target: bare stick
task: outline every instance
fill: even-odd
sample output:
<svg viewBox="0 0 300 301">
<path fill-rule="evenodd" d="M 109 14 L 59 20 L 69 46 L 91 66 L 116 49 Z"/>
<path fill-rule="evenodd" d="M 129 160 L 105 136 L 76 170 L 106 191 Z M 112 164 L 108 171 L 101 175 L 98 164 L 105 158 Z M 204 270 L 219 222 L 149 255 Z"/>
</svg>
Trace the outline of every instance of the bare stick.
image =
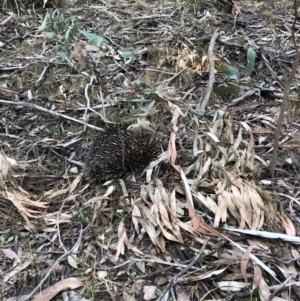
<svg viewBox="0 0 300 301">
<path fill-rule="evenodd" d="M 206 90 L 205 95 L 199 103 L 197 107 L 198 110 L 203 113 L 205 112 L 205 109 L 209 100 L 211 92 L 213 88 L 213 84 L 215 79 L 215 68 L 213 56 L 213 51 L 215 43 L 216 40 L 219 34 L 218 28 L 214 33 L 211 39 L 208 50 L 209 71 L 209 81 Z"/>
<path fill-rule="evenodd" d="M 103 131 L 103 129 L 89 124 L 87 124 L 83 121 L 82 120 L 78 120 L 74 118 L 68 116 L 45 108 L 31 103 L 20 101 L 9 101 L 0 99 L 0 103 L 2 104 L 9 105 L 13 105 L 27 107 L 50 114 L 54 116 L 62 118 L 78 123 L 97 130 L 99 131 Z"/>
</svg>

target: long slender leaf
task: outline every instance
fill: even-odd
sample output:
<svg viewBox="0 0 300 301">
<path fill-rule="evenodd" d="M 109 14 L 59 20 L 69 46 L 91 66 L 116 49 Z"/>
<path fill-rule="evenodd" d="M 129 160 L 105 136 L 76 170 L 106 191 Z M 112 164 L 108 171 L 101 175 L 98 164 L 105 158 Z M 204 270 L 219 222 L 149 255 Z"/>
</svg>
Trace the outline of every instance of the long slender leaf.
<svg viewBox="0 0 300 301">
<path fill-rule="evenodd" d="M 255 61 L 256 55 L 255 51 L 250 47 L 247 52 L 247 65 L 245 71 L 245 76 L 248 77 L 251 73 L 253 70 L 255 65 Z"/>
</svg>

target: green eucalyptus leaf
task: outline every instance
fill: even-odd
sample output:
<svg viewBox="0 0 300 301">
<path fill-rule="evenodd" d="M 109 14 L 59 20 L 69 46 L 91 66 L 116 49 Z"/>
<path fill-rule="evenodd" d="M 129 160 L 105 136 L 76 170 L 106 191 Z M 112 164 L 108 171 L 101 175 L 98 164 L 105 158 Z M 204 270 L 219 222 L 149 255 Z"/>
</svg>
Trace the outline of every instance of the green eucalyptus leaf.
<svg viewBox="0 0 300 301">
<path fill-rule="evenodd" d="M 90 44 L 97 46 L 95 47 L 100 47 L 103 42 L 109 43 L 108 42 L 108 40 L 104 37 L 100 35 L 98 35 L 81 30 L 78 31 L 83 35 L 88 38 Z"/>
<path fill-rule="evenodd" d="M 132 124 L 131 127 L 136 128 L 142 128 L 149 125 L 151 123 L 147 120 L 142 120 L 144 121 L 141 121 L 135 124 Z"/>
<path fill-rule="evenodd" d="M 248 77 L 251 73 L 253 70 L 255 65 L 255 61 L 256 55 L 255 51 L 250 47 L 249 49 L 248 47 L 247 56 L 247 65 L 245 71 L 245 76 Z"/>
<path fill-rule="evenodd" d="M 69 38 L 72 28 L 71 27 L 69 28 L 68 29 L 65 33 L 65 39 L 69 39 Z"/>
<path fill-rule="evenodd" d="M 69 40 L 66 39 L 64 42 L 64 48 L 67 53 L 71 52 L 70 51 L 70 45 Z"/>
<path fill-rule="evenodd" d="M 136 54 L 138 54 L 140 52 L 140 48 L 138 47 L 135 49 L 134 49 L 133 53 Z"/>
<path fill-rule="evenodd" d="M 240 74 L 239 70 L 233 67 L 229 66 L 225 66 L 217 68 L 218 71 L 225 74 L 226 75 L 231 79 L 234 79 L 235 80 L 240 78 Z"/>
<path fill-rule="evenodd" d="M 9 243 L 13 241 L 14 240 L 14 236 L 10 236 L 7 240 L 7 243 Z"/>
<path fill-rule="evenodd" d="M 62 50 L 59 54 L 62 60 L 64 60 L 66 58 L 67 54 L 67 53 L 63 51 Z"/>
<path fill-rule="evenodd" d="M 50 15 L 47 11 L 47 13 L 43 21 L 42 22 L 41 26 L 39 28 L 40 31 L 46 30 L 44 29 L 47 27 L 47 23 L 50 16 Z"/>
<path fill-rule="evenodd" d="M 133 52 L 129 51 L 126 51 L 124 52 L 120 55 L 124 58 L 129 58 L 135 60 L 136 58 L 136 57 Z"/>
<path fill-rule="evenodd" d="M 50 39 L 50 40 L 55 38 L 57 36 L 55 32 L 44 32 L 43 34 L 46 39 Z"/>
</svg>

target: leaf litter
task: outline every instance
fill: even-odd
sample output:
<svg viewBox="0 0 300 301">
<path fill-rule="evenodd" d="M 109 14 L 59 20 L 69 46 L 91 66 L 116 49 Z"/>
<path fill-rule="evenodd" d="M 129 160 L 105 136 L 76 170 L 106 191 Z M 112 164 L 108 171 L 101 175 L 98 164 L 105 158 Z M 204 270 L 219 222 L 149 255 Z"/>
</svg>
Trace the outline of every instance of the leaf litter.
<svg viewBox="0 0 300 301">
<path fill-rule="evenodd" d="M 29 21 L 29 11 L 25 9 L 21 24 L 13 17 L 1 25 L 10 39 L 4 48 L 13 46 L 20 55 L 1 62 L 2 80 L 0 87 L 1 104 L 0 112 L 9 128 L 1 124 L 0 183 L 0 197 L 4 207 L 0 211 L 3 224 L 0 241 L 6 262 L 2 262 L 1 297 L 9 299 L 28 295 L 34 288 L 26 277 L 27 271 L 34 272 L 37 285 L 49 271 L 52 279 L 33 300 L 59 300 L 62 291 L 83 286 L 82 295 L 90 300 L 132 300 L 130 293 L 142 296 L 145 300 L 170 298 L 176 288 L 177 300 L 210 300 L 214 289 L 218 299 L 242 300 L 242 294 L 247 290 L 247 301 L 252 296 L 288 300 L 288 289 L 292 288 L 293 300 L 299 298 L 296 288 L 298 277 L 298 195 L 295 190 L 299 182 L 297 104 L 292 101 L 287 111 L 288 119 L 281 138 L 282 155 L 277 165 L 278 175 L 276 179 L 269 178 L 264 168 L 269 164 L 273 135 L 276 126 L 279 101 L 283 89 L 277 73 L 288 72 L 288 65 L 267 46 L 266 41 L 272 32 L 266 12 L 248 4 L 238 6 L 232 1 L 223 0 L 221 7 L 211 5 L 205 14 L 198 6 L 194 11 L 171 2 L 160 8 L 161 3 L 122 3 L 124 10 L 103 1 L 96 7 L 90 3 L 83 7 L 73 4 L 69 13 L 62 5 L 62 13 L 78 17 L 79 9 L 89 21 L 92 10 L 99 10 L 105 28 L 112 17 L 117 23 L 106 31 L 87 23 L 80 39 L 55 45 L 54 40 L 24 35 L 24 45 L 32 45 L 27 50 L 18 45 L 12 25 L 19 27 Z M 89 137 L 95 135 L 77 125 L 93 128 L 97 116 L 104 120 L 145 124 L 161 135 L 162 155 L 150 164 L 143 175 L 134 175 L 120 183 L 108 183 L 99 187 L 90 186 L 78 171 L 82 166 Z M 226 25 L 215 47 L 214 61 L 217 83 L 222 88 L 231 88 L 229 96 L 212 95 L 205 114 L 198 114 L 196 107 L 207 84 L 206 74 L 209 70 L 209 56 L 195 45 L 197 40 L 204 50 L 218 21 L 234 27 L 235 34 Z M 58 259 L 59 253 L 68 255 L 58 263 L 73 277 L 68 277 L 56 266 L 47 265 L 44 261 Z M 282 13 L 280 4 L 274 12 L 277 22 L 290 22 Z M 176 29 L 179 24 L 189 27 L 188 19 L 195 22 L 193 30 L 180 33 Z M 54 9 L 51 3 L 43 3 L 51 12 L 38 33 L 45 31 Z M 285 43 L 288 30 L 281 35 L 285 55 L 293 44 Z M 192 269 L 187 266 L 204 246 L 201 256 Z M 34 39 L 44 40 L 43 49 L 33 43 Z M 173 284 L 179 271 L 184 272 L 184 278 Z M 46 70 L 55 68 L 56 77 L 50 77 Z M 267 68 L 257 67 L 258 55 Z M 12 74 L 11 65 L 25 72 Z M 166 281 L 156 281 L 159 274 L 166 275 Z M 40 15 L 47 15 L 44 8 L 36 7 Z M 251 91 L 249 77 L 257 83 Z M 29 65 L 26 56 L 35 58 Z M 141 289 L 132 290 L 139 282 Z M 293 12 L 284 9 L 290 18 Z M 29 291 L 20 290 L 27 285 Z M 59 60 L 62 53 L 66 60 Z M 244 63 L 245 71 L 239 70 Z M 90 33 L 93 26 L 98 29 Z M 6 11 L 15 9 L 7 6 Z"/>
</svg>

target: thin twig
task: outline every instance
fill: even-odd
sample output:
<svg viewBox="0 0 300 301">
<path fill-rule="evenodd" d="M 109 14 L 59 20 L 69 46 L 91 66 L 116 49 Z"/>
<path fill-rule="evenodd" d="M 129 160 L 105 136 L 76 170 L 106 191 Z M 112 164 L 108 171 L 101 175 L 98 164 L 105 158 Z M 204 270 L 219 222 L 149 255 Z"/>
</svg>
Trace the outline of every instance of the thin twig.
<svg viewBox="0 0 300 301">
<path fill-rule="evenodd" d="M 209 80 L 205 94 L 205 95 L 199 103 L 197 107 L 198 110 L 200 110 L 200 112 L 204 113 L 207 105 L 213 88 L 213 84 L 215 79 L 215 68 L 213 56 L 213 51 L 215 43 L 216 40 L 219 34 L 219 30 L 217 29 L 214 33 L 211 39 L 208 50 L 209 71 Z"/>
<path fill-rule="evenodd" d="M 256 88 L 255 88 L 253 89 L 252 89 L 246 92 L 245 94 L 238 98 L 234 99 L 231 101 L 233 105 L 235 105 L 240 102 L 247 98 L 248 97 L 252 96 L 254 94 L 260 90 Z"/>
<path fill-rule="evenodd" d="M 76 119 L 60 113 L 58 113 L 35 104 L 30 103 L 21 101 L 9 101 L 1 99 L 0 98 L 0 103 L 3 104 L 8 105 L 12 105 L 26 107 L 47 113 L 57 117 L 63 118 L 69 120 L 86 126 L 97 130 L 99 131 L 103 131 L 103 129 L 89 124 L 87 124 L 83 121 L 79 120 Z"/>
<path fill-rule="evenodd" d="M 172 263 L 164 261 L 159 261 L 155 260 L 147 259 L 131 258 L 131 259 L 116 266 L 106 268 L 101 266 L 101 269 L 104 270 L 108 271 L 110 270 L 117 269 L 125 265 L 129 264 L 133 262 L 145 262 L 157 264 L 161 264 L 165 265 L 172 266 L 180 268 L 186 268 L 189 266 L 177 263 Z M 191 268 L 199 271 L 203 269 L 201 269 L 194 267 Z"/>
</svg>

